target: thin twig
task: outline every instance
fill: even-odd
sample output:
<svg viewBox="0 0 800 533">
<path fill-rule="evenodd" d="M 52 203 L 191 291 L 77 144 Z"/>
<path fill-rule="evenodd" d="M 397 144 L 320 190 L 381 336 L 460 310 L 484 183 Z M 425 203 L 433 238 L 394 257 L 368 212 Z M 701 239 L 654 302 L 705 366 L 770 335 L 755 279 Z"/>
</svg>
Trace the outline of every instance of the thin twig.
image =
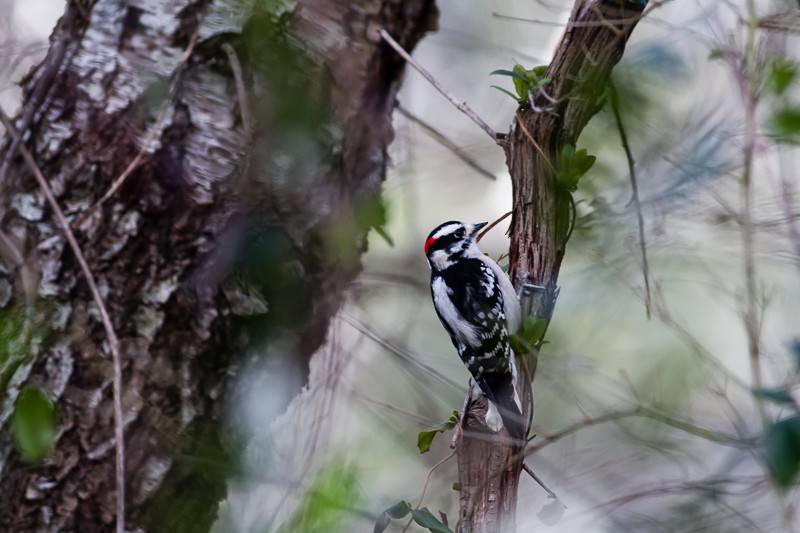
<svg viewBox="0 0 800 533">
<path fill-rule="evenodd" d="M 484 130 L 496 143 L 498 140 L 498 134 L 470 109 L 465 102 L 459 100 L 446 90 L 444 86 L 439 82 L 423 67 L 412 58 L 392 37 L 386 30 L 381 28 L 379 31 L 380 36 L 408 63 L 414 68 L 443 95 L 458 109 Z"/>
<path fill-rule="evenodd" d="M 526 450 L 526 455 L 532 454 L 553 443 L 582 429 L 611 421 L 634 417 L 642 417 L 652 419 L 674 428 L 718 444 L 741 449 L 749 449 L 757 443 L 757 439 L 749 438 L 742 438 L 722 433 L 714 432 L 668 416 L 654 409 L 640 405 L 629 409 L 611 412 L 594 418 L 586 418 L 553 433 L 541 436 L 538 444 L 533 445 Z"/>
<path fill-rule="evenodd" d="M 497 225 L 508 217 L 513 213 L 513 210 L 506 213 L 488 225 L 484 230 L 480 232 L 476 238 L 476 242 L 480 242 L 480 241 L 485 235 L 487 233 L 491 230 Z"/>
<path fill-rule="evenodd" d="M 85 221 L 89 219 L 93 213 L 107 201 L 119 190 L 130 175 L 139 167 L 148 151 L 161 131 L 161 125 L 169 110 L 171 102 L 181 76 L 181 72 L 191 55 L 197 41 L 201 24 L 198 22 L 197 27 L 190 38 L 189 42 L 174 71 L 173 77 L 168 89 L 166 99 L 156 119 L 139 151 L 120 175 L 116 179 L 108 191 L 93 205 L 75 221 L 75 225 L 79 226 Z"/>
<path fill-rule="evenodd" d="M 543 488 L 551 499 L 559 499 L 557 495 L 550 489 L 547 486 L 534 472 L 527 464 L 523 463 L 523 469 Z"/>
<path fill-rule="evenodd" d="M 754 0 L 747 0 L 748 16 L 744 64 L 740 86 L 744 103 L 745 118 L 744 137 L 744 156 L 741 185 L 742 195 L 742 241 L 744 260 L 744 272 L 746 291 L 745 327 L 748 341 L 748 349 L 754 389 L 760 388 L 762 383 L 760 355 L 759 322 L 754 251 L 755 231 L 752 218 L 752 175 L 757 135 L 756 117 L 758 101 L 758 79 L 755 37 L 758 23 Z M 757 412 L 764 428 L 768 426 L 767 414 L 761 397 L 754 395 Z M 741 68 L 740 63 L 735 63 L 733 68 Z"/>
<path fill-rule="evenodd" d="M 351 326 L 371 340 L 375 342 L 391 353 L 396 355 L 408 363 L 412 365 L 420 368 L 444 384 L 448 385 L 456 389 L 460 389 L 460 385 L 451 378 L 429 365 L 423 362 L 419 354 L 413 353 L 409 350 L 403 347 L 397 346 L 390 341 L 383 338 L 378 334 L 372 330 L 356 317 L 345 312 L 341 314 L 340 319 Z"/>
<path fill-rule="evenodd" d="M 124 533 L 125 527 L 125 476 L 124 467 L 125 463 L 124 440 L 122 409 L 122 368 L 119 350 L 119 341 L 100 292 L 96 284 L 94 276 L 70 227 L 68 222 L 42 172 L 30 152 L 23 143 L 16 146 L 33 173 L 60 225 L 79 264 L 99 311 L 103 325 L 105 329 L 109 346 L 112 356 L 114 372 L 113 379 L 113 394 L 115 437 L 116 443 L 116 506 L 117 522 L 116 529 L 118 533 Z M 11 136 L 16 135 L 12 122 L 0 107 L 0 120 Z"/>
<path fill-rule="evenodd" d="M 648 321 L 651 317 L 651 293 L 649 279 L 649 269 L 645 236 L 643 214 L 638 189 L 638 184 L 635 169 L 635 163 L 624 126 L 619 107 L 619 102 L 618 93 L 613 82 L 609 79 L 610 99 L 611 106 L 621 141 L 627 160 L 632 190 L 632 199 L 636 211 L 638 223 L 639 241 L 642 260 L 642 266 L 645 291 L 645 300 L 646 314 Z"/>
<path fill-rule="evenodd" d="M 496 180 L 495 175 L 483 167 L 473 158 L 460 147 L 431 125 L 410 112 L 399 104 L 396 109 L 401 114 L 409 120 L 419 126 L 433 139 L 445 148 L 449 150 L 466 164 L 483 176 L 491 180 Z"/>
</svg>

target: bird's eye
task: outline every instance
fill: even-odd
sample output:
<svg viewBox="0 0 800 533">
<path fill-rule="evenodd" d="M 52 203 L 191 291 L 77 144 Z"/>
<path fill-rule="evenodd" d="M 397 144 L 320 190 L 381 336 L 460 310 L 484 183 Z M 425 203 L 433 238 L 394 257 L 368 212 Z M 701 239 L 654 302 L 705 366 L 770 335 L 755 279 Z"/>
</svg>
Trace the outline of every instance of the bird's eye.
<svg viewBox="0 0 800 533">
<path fill-rule="evenodd" d="M 454 234 L 456 238 L 460 239 L 464 237 L 465 233 L 464 229 L 463 228 L 459 228 Z"/>
</svg>

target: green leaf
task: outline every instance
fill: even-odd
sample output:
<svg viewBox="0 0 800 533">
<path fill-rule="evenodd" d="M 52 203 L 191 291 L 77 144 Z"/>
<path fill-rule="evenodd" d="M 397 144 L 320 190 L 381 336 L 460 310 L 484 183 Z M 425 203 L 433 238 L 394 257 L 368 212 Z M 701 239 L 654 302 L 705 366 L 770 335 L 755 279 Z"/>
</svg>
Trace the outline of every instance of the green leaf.
<svg viewBox="0 0 800 533">
<path fill-rule="evenodd" d="M 575 152 L 575 147 L 570 144 L 565 144 L 562 149 L 561 156 L 561 164 L 563 169 L 568 171 L 571 164 L 572 159 Z"/>
<path fill-rule="evenodd" d="M 800 107 L 789 107 L 780 110 L 775 113 L 772 118 L 772 125 L 777 135 L 784 137 L 791 137 L 800 133 Z"/>
<path fill-rule="evenodd" d="M 386 509 L 377 520 L 372 533 L 382 533 L 388 526 L 391 519 L 400 519 L 406 516 L 412 509 L 411 505 L 405 501 L 401 501 L 396 504 Z"/>
<path fill-rule="evenodd" d="M 549 65 L 541 65 L 535 67 L 530 71 L 540 83 L 544 83 L 544 80 L 542 78 L 549 68 Z M 544 78 L 548 81 L 550 79 Z"/>
<path fill-rule="evenodd" d="M 427 507 L 420 509 L 415 509 L 411 511 L 414 521 L 419 525 L 426 528 L 430 531 L 436 533 L 452 533 L 451 529 L 445 525 L 430 512 Z"/>
<path fill-rule="evenodd" d="M 460 489 L 461 487 L 459 482 L 454 482 L 452 485 L 452 489 L 455 491 L 460 491 Z"/>
<path fill-rule="evenodd" d="M 384 511 L 387 515 L 394 519 L 399 519 L 404 517 L 412 510 L 411 505 L 405 501 L 401 501 L 396 504 L 392 506 Z"/>
<path fill-rule="evenodd" d="M 522 100 L 526 100 L 531 86 L 530 79 L 526 70 L 522 65 L 516 64 L 513 69 L 513 72 L 517 75 L 512 79 L 517 93 Z"/>
<path fill-rule="evenodd" d="M 417 445 L 421 454 L 429 451 L 432 442 L 436 434 L 452 429 L 458 424 L 458 411 L 453 411 L 449 419 L 432 428 L 423 431 L 418 434 L 418 441 Z"/>
<path fill-rule="evenodd" d="M 785 404 L 794 405 L 795 403 L 794 399 L 788 391 L 784 389 L 768 388 L 760 388 L 752 390 L 753 394 L 761 398 L 780 404 Z"/>
<path fill-rule="evenodd" d="M 353 469 L 333 464 L 322 469 L 318 472 L 309 488 L 294 513 L 278 531 L 278 533 L 292 533 L 300 531 L 307 533 L 325 533 L 333 531 L 340 531 L 347 522 L 350 510 L 355 507 L 359 499 L 359 483 L 356 473 Z"/>
<path fill-rule="evenodd" d="M 587 172 L 594 164 L 596 160 L 596 156 L 588 155 L 587 149 L 580 149 L 574 154 L 573 158 L 573 162 L 572 166 L 579 172 L 581 176 Z"/>
<path fill-rule="evenodd" d="M 31 387 L 22 392 L 18 398 L 16 403 L 12 421 L 12 429 L 15 443 L 24 460 L 28 462 L 36 462 L 42 459 L 50 449 L 54 441 L 55 431 L 55 409 L 54 405 L 45 392 L 37 387 Z"/>
<path fill-rule="evenodd" d="M 800 469 L 800 414 L 783 420 L 772 425 L 767 432 L 765 439 L 763 452 L 775 485 L 779 488 L 785 490 L 793 484 Z"/>
<path fill-rule="evenodd" d="M 491 72 L 489 75 L 499 75 L 508 76 L 521 81 L 527 82 L 528 80 L 523 76 L 517 72 L 502 69 L 498 69 Z"/>
<path fill-rule="evenodd" d="M 491 87 L 496 89 L 500 91 L 509 96 L 516 101 L 519 101 L 518 97 L 509 91 L 503 88 L 496 85 L 492 85 Z"/>
<path fill-rule="evenodd" d="M 526 343 L 531 346 L 536 344 L 544 335 L 548 325 L 548 322 L 544 319 L 531 316 L 527 316 L 523 323 L 522 336 Z"/>
<path fill-rule="evenodd" d="M 780 60 L 773 63 L 769 74 L 768 83 L 771 90 L 777 95 L 782 95 L 791 85 L 797 77 L 797 64 L 791 61 L 784 60 Z"/>
</svg>

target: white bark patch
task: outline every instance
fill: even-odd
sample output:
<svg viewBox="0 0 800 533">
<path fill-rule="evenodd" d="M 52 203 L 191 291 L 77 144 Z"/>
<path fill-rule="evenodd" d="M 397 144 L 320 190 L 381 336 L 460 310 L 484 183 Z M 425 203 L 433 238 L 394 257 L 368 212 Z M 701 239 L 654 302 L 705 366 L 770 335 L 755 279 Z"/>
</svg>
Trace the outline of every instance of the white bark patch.
<svg viewBox="0 0 800 533">
<path fill-rule="evenodd" d="M 134 501 L 139 504 L 145 501 L 149 495 L 153 493 L 160 485 L 172 464 L 172 460 L 165 457 L 150 457 L 141 468 L 139 471 L 139 481 L 137 489 L 133 495 Z"/>
<path fill-rule="evenodd" d="M 141 306 L 134 317 L 134 321 L 137 332 L 140 336 L 152 341 L 156 333 L 160 328 L 164 321 L 164 313 L 150 306 Z"/>
<path fill-rule="evenodd" d="M 33 194 L 16 194 L 13 198 L 11 203 L 12 207 L 20 217 L 26 220 L 34 222 L 42 220 L 43 211 L 41 203 Z"/>
<path fill-rule="evenodd" d="M 245 143 L 241 133 L 234 127 L 233 104 L 224 82 L 218 74 L 206 70 L 187 79 L 184 86 L 184 101 L 189 108 L 194 128 L 185 143 L 187 149 L 184 161 L 184 176 L 191 182 L 193 199 L 200 205 L 207 205 L 213 203 L 214 199 L 213 193 L 217 184 L 226 182 L 232 170 L 235 169 L 242 156 L 241 150 Z"/>
</svg>

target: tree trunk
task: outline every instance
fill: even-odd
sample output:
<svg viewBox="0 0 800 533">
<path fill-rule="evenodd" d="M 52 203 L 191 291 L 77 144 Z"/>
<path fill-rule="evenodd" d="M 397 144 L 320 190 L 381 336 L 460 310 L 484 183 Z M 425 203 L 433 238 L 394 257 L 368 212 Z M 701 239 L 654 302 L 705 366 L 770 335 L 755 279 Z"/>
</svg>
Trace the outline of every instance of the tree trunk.
<svg viewBox="0 0 800 533">
<path fill-rule="evenodd" d="M 309 358 L 324 340 L 330 317 L 338 310 L 346 284 L 359 272 L 368 229 L 382 225 L 380 194 L 392 135 L 391 116 L 404 64 L 375 34 L 383 26 L 408 50 L 437 23 L 434 0 L 392 0 L 268 2 L 273 7 L 251 12 L 233 0 L 136 1 L 68 1 L 45 60 L 23 80 L 24 104 L 14 124 L 20 136 L 6 139 L 0 157 L 0 237 L 0 280 L 13 291 L 0 305 L 30 319 L 23 326 L 29 345 L 2 361 L 0 422 L 7 430 L 15 401 L 24 387 L 39 386 L 56 405 L 55 444 L 44 461 L 26 465 L 5 430 L 0 440 L 0 528 L 4 531 L 110 531 L 116 520 L 112 368 L 106 335 L 84 278 L 43 195 L 15 147 L 19 141 L 32 151 L 72 226 L 103 295 L 122 348 L 127 528 L 131 531 L 208 531 L 225 490 L 225 479 L 235 466 L 222 415 L 241 390 L 280 382 L 296 392 L 307 377 Z M 143 147 L 143 157 L 120 189 L 95 210 L 91 210 Z"/>
<path fill-rule="evenodd" d="M 578 0 L 574 8 L 567 29 L 544 76 L 550 80 L 544 87 L 550 99 L 540 92 L 534 96 L 535 110 L 529 104 L 521 108 L 512 124 L 508 138 L 502 140 L 513 185 L 514 210 L 512 221 L 509 276 L 518 286 L 520 277 L 527 277 L 527 282 L 542 287 L 523 300 L 523 316 L 531 316 L 550 321 L 557 296 L 557 280 L 572 220 L 570 193 L 559 185 L 555 170 L 562 148 L 567 144 L 575 145 L 581 132 L 591 117 L 603 107 L 606 87 L 612 70 L 622 56 L 625 45 L 642 12 L 642 5 L 612 0 Z M 465 430 L 458 446 L 460 497 L 460 515 L 459 532 L 464 533 L 486 533 L 515 530 L 517 491 L 524 458 L 524 450 L 498 438 L 483 425 L 483 405 L 473 403 L 465 417 Z M 519 376 L 519 384 L 526 410 L 532 405 L 532 386 L 539 351 L 537 346 Z M 509 437 L 504 430 L 500 437 Z"/>
</svg>

